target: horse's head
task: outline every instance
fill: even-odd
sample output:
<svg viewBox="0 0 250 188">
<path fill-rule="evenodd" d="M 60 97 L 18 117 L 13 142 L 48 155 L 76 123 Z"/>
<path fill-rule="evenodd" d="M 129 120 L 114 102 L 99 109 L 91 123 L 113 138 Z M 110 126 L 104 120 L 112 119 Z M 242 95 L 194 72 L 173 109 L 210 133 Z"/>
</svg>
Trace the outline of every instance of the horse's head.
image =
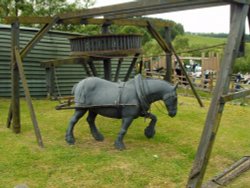
<svg viewBox="0 0 250 188">
<path fill-rule="evenodd" d="M 173 87 L 173 90 L 167 93 L 163 96 L 163 100 L 168 111 L 168 115 L 171 117 L 174 117 L 176 115 L 177 111 L 177 95 L 176 91 L 178 84 L 177 85 Z"/>
</svg>

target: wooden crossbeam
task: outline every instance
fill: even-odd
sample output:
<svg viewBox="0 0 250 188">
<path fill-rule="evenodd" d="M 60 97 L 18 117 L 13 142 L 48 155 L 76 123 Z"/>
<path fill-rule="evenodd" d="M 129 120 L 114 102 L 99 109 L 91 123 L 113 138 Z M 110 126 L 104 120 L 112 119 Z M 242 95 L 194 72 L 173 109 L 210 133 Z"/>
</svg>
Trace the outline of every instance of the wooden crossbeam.
<svg viewBox="0 0 250 188">
<path fill-rule="evenodd" d="M 174 49 L 170 42 L 168 45 L 163 38 L 161 36 L 150 22 L 148 22 L 148 30 L 150 33 L 156 40 L 163 50 L 167 53 L 172 52 L 181 68 L 183 73 L 184 73 L 185 77 L 187 80 L 197 100 L 201 107 L 204 107 L 204 105 L 201 100 L 193 85 L 193 84 L 188 75 L 183 65 L 183 63 L 182 61 L 177 54 Z"/>
<path fill-rule="evenodd" d="M 89 18 L 97 16 L 103 16 L 106 18 L 123 18 L 127 17 L 147 15 L 152 14 L 169 12 L 173 11 L 177 11 L 204 7 L 215 6 L 225 5 L 231 2 L 236 2 L 232 0 L 226 0 L 228 1 L 222 0 L 191 0 L 193 1 L 185 0 L 153 0 L 155 1 L 149 0 L 143 0 L 126 3 L 108 6 L 82 10 L 64 14 L 59 15 L 62 20 L 70 19 L 75 18 Z M 250 1 L 241 1 L 245 3 Z"/>
<path fill-rule="evenodd" d="M 40 131 L 36 117 L 36 116 L 32 102 L 31 96 L 29 90 L 26 78 L 24 74 L 23 63 L 22 65 L 22 60 L 21 56 L 17 47 L 15 47 L 15 55 L 21 80 L 22 80 L 22 84 L 23 86 L 26 99 L 26 100 L 30 114 L 31 118 L 34 128 L 34 129 L 38 144 L 40 147 L 44 147 Z"/>
<path fill-rule="evenodd" d="M 127 18 L 129 17 L 147 15 L 177 11 L 184 10 L 199 8 L 214 6 L 218 6 L 225 5 L 232 3 L 250 4 L 250 0 L 191 0 L 193 1 L 185 0 L 153 0 L 155 1 L 147 0 L 138 1 L 108 6 L 89 9 L 85 9 L 78 11 L 58 15 L 60 18 L 57 23 L 68 24 L 77 24 L 86 22 L 87 23 L 91 23 L 102 24 L 107 22 L 109 20 L 100 20 L 96 19 L 90 20 L 94 17 L 99 16 L 103 16 L 107 19 Z M 5 23 L 12 23 L 16 21 L 25 24 L 46 24 L 52 21 L 51 17 L 8 17 L 5 19 Z M 118 20 L 111 24 L 116 24 L 120 25 L 128 21 L 125 20 Z M 128 25 L 133 24 L 145 25 L 145 22 L 139 23 L 134 23 L 129 21 Z"/>
<path fill-rule="evenodd" d="M 79 24 L 83 24 L 88 25 L 86 24 L 102 25 L 106 23 L 107 23 L 120 26 L 124 26 L 129 25 L 133 26 L 146 27 L 147 25 L 147 18 L 137 19 L 139 18 L 127 19 L 111 19 L 91 18 L 85 19 L 79 18 L 76 18 L 67 20 L 62 20 L 58 19 L 57 24 L 74 24 L 78 25 Z M 17 21 L 22 24 L 48 24 L 52 22 L 53 21 L 53 17 L 46 17 L 28 16 L 22 16 L 18 17 L 5 17 L 4 22 L 4 23 L 9 24 L 13 23 Z M 154 20 L 152 21 L 156 27 L 169 27 L 173 26 L 173 23 L 169 21 L 158 20 Z"/>
<path fill-rule="evenodd" d="M 250 95 L 250 90 L 244 90 L 246 91 L 242 91 L 238 92 L 225 95 L 222 95 L 220 101 L 222 102 L 220 103 L 225 103 L 233 100 L 245 97 L 249 95 Z"/>
<path fill-rule="evenodd" d="M 86 64 L 88 62 L 89 58 L 90 57 L 83 56 L 85 57 L 73 57 L 61 59 L 52 60 L 44 62 L 40 62 L 41 66 L 47 68 L 51 67 L 53 67 L 51 66 L 56 67 L 60 66 L 64 64 Z"/>
</svg>

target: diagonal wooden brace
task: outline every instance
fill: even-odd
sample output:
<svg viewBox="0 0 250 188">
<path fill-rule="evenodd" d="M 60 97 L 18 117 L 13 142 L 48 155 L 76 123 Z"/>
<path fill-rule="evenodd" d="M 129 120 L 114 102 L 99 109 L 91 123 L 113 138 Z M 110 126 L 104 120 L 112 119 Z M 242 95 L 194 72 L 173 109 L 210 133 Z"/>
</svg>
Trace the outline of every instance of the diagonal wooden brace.
<svg viewBox="0 0 250 188">
<path fill-rule="evenodd" d="M 186 71 L 180 58 L 179 57 L 170 42 L 169 46 L 162 37 L 157 31 L 152 24 L 148 21 L 148 27 L 147 25 L 148 30 L 150 33 L 157 41 L 163 50 L 167 53 L 170 51 L 171 52 L 172 52 L 181 68 L 195 96 L 197 100 L 201 107 L 204 107 L 204 105 L 201 100 L 193 85 L 193 84 L 188 75 Z"/>
<path fill-rule="evenodd" d="M 52 27 L 59 19 L 59 18 L 60 17 L 57 16 L 53 17 L 53 18 L 50 23 L 45 24 L 43 28 L 37 32 L 37 33 L 25 47 L 21 50 L 20 55 L 22 59 L 28 54 L 31 49 L 32 51 L 32 49 L 43 37 Z"/>
</svg>

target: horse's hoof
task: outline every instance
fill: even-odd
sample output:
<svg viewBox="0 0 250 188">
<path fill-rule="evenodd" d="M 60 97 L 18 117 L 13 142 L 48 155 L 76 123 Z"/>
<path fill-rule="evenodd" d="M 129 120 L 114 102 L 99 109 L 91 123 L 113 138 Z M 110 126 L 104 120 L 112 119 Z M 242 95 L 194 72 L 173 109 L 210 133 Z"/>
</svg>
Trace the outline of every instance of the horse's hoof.
<svg viewBox="0 0 250 188">
<path fill-rule="evenodd" d="M 68 136 L 65 137 L 66 142 L 70 145 L 74 145 L 75 144 L 75 140 L 74 137 Z"/>
<path fill-rule="evenodd" d="M 144 132 L 145 136 L 149 139 L 154 137 L 155 133 L 155 129 L 153 129 L 148 127 L 146 128 L 145 128 Z"/>
<path fill-rule="evenodd" d="M 114 145 L 116 149 L 121 151 L 127 148 L 125 146 L 122 142 L 115 141 Z"/>
<path fill-rule="evenodd" d="M 94 134 L 92 134 L 94 138 L 96 141 L 100 141 L 100 142 L 104 140 L 104 136 L 102 134 L 98 133 Z"/>
</svg>

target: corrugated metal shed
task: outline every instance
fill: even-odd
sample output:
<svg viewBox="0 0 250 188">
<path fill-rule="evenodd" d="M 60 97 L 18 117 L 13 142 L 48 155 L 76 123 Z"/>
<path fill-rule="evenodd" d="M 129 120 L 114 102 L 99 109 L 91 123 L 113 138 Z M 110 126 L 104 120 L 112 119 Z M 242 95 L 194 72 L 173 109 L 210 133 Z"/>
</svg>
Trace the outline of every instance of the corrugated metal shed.
<svg viewBox="0 0 250 188">
<path fill-rule="evenodd" d="M 32 97 L 47 97 L 46 78 L 45 68 L 41 67 L 40 62 L 47 61 L 53 59 L 59 59 L 68 57 L 70 52 L 70 46 L 68 38 L 79 34 L 68 33 L 64 32 L 51 31 L 35 46 L 23 61 L 25 74 L 26 76 L 31 94 Z M 11 74 L 10 70 L 11 52 L 11 35 L 10 26 L 2 25 L 0 23 L 0 97 L 11 97 Z M 55 69 L 56 77 L 56 91 L 58 95 L 70 95 L 71 93 L 72 86 L 79 81 L 84 78 L 86 78 L 86 74 L 82 65 L 76 64 L 72 65 L 64 65 Z M 20 28 L 20 48 L 24 47 L 35 34 L 39 30 L 31 28 Z M 127 59 L 123 62 L 119 78 L 124 78 L 132 59 Z M 103 64 L 100 62 L 94 62 L 99 75 L 103 78 Z M 114 76 L 117 64 L 118 60 L 112 60 L 112 76 Z M 21 94 L 23 97 L 23 93 L 21 81 L 20 82 Z M 134 74 L 132 72 L 132 77 Z"/>
</svg>

